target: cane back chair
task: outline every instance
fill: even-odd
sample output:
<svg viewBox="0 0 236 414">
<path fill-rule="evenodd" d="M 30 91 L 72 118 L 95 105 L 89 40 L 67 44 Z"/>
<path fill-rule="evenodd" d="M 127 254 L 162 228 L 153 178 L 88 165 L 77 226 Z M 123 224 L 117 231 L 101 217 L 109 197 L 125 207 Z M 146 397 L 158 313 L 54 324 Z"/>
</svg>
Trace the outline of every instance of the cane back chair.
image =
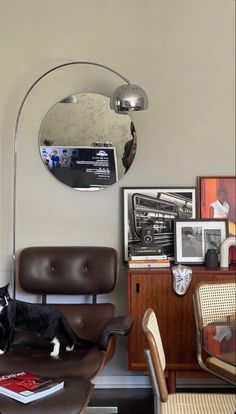
<svg viewBox="0 0 236 414">
<path fill-rule="evenodd" d="M 153 310 L 149 307 L 146 311 L 143 317 L 142 324 L 142 328 L 148 344 L 148 349 L 145 350 L 145 357 L 152 385 L 154 397 L 154 413 L 157 414 L 234 414 L 235 408 L 235 396 L 230 394 L 200 394 L 184 393 L 168 394 L 164 373 L 166 365 L 165 355 L 162 343 L 162 341 L 156 316 Z M 175 346 L 174 341 L 173 337 L 173 346 Z"/>
<path fill-rule="evenodd" d="M 235 320 L 236 304 L 236 282 L 210 282 L 208 283 L 202 283 L 197 285 L 193 296 L 193 302 L 196 330 L 197 352 L 197 357 L 199 364 L 203 369 L 235 386 L 236 382 L 236 368 L 216 358 L 205 354 L 202 349 L 202 329 L 207 325 L 217 320 L 222 320 L 222 322 L 229 317 Z"/>
</svg>

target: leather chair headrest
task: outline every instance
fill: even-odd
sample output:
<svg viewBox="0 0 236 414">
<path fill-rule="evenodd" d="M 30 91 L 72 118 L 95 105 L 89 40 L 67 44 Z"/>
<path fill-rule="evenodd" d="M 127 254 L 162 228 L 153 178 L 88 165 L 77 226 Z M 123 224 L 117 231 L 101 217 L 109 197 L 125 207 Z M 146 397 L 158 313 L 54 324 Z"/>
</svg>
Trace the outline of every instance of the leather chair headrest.
<svg viewBox="0 0 236 414">
<path fill-rule="evenodd" d="M 76 247 L 53 247 L 32 247 L 23 249 L 18 256 L 18 276 L 20 284 L 25 291 L 36 294 L 71 294 L 88 295 L 105 294 L 111 292 L 114 288 L 116 284 L 118 275 L 118 255 L 115 249 L 108 247 L 94 247 L 90 246 Z"/>
</svg>

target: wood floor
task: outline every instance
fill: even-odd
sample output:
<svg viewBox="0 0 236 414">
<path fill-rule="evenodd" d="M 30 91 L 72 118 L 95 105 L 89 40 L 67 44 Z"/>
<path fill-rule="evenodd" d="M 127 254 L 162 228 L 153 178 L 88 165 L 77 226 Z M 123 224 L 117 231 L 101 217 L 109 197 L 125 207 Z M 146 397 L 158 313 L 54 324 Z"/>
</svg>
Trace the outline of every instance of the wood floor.
<svg viewBox="0 0 236 414">
<path fill-rule="evenodd" d="M 118 406 L 118 414 L 153 414 L 153 402 L 152 393 L 151 389 L 104 389 L 102 390 L 95 390 L 91 401 L 89 405 L 92 406 Z"/>
</svg>

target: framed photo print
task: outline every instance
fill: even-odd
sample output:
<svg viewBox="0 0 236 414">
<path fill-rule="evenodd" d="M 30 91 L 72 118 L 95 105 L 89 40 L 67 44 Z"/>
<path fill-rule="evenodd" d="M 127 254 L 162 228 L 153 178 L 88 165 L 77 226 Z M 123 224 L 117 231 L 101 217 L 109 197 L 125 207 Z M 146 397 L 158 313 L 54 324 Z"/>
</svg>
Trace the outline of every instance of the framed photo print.
<svg viewBox="0 0 236 414">
<path fill-rule="evenodd" d="M 127 261 L 134 250 L 139 251 L 139 255 L 143 252 L 144 255 L 156 250 L 160 251 L 171 259 L 174 259 L 174 225 L 175 219 L 188 219 L 196 217 L 196 209 L 197 205 L 196 198 L 196 187 L 191 187 L 122 187 L 123 218 L 123 251 L 124 260 Z"/>
<path fill-rule="evenodd" d="M 206 218 L 213 219 L 218 218 L 228 219 L 229 225 L 229 235 L 236 235 L 236 176 L 229 176 L 227 177 L 198 177 L 199 197 L 199 212 L 201 218 Z"/>
<path fill-rule="evenodd" d="M 210 176 L 208 177 L 198 177 L 199 203 L 199 213 L 201 218 L 207 218 L 212 219 L 219 218 L 228 219 L 228 230 L 229 236 L 236 236 L 236 176 Z M 236 261 L 236 248 L 231 246 L 230 253 L 230 257 L 231 261 Z"/>
<path fill-rule="evenodd" d="M 175 225 L 175 263 L 194 264 L 204 264 L 205 254 L 208 249 L 215 249 L 218 253 L 221 243 L 224 241 L 228 234 L 228 224 L 227 220 L 221 219 L 212 220 L 210 219 L 197 220 L 176 220 Z"/>
</svg>

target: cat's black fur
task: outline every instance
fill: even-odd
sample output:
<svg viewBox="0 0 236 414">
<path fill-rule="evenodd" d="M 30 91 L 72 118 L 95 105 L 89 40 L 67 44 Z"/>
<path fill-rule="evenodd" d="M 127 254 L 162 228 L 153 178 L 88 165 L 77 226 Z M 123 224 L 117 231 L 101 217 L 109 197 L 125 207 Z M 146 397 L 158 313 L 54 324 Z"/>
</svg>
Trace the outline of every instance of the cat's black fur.
<svg viewBox="0 0 236 414">
<path fill-rule="evenodd" d="M 52 308 L 47 305 L 38 304 L 34 304 L 16 300 L 12 300 L 9 295 L 8 288 L 8 284 L 0 289 L 0 354 L 3 354 L 11 346 L 13 339 L 15 330 L 30 331 L 38 334 L 45 340 L 53 344 L 54 348 L 50 355 L 54 357 L 58 357 L 61 345 L 69 351 L 73 350 L 75 341 L 80 348 L 88 348 L 95 344 L 87 340 L 78 337 L 69 325 L 63 314 L 57 309 Z"/>
</svg>

